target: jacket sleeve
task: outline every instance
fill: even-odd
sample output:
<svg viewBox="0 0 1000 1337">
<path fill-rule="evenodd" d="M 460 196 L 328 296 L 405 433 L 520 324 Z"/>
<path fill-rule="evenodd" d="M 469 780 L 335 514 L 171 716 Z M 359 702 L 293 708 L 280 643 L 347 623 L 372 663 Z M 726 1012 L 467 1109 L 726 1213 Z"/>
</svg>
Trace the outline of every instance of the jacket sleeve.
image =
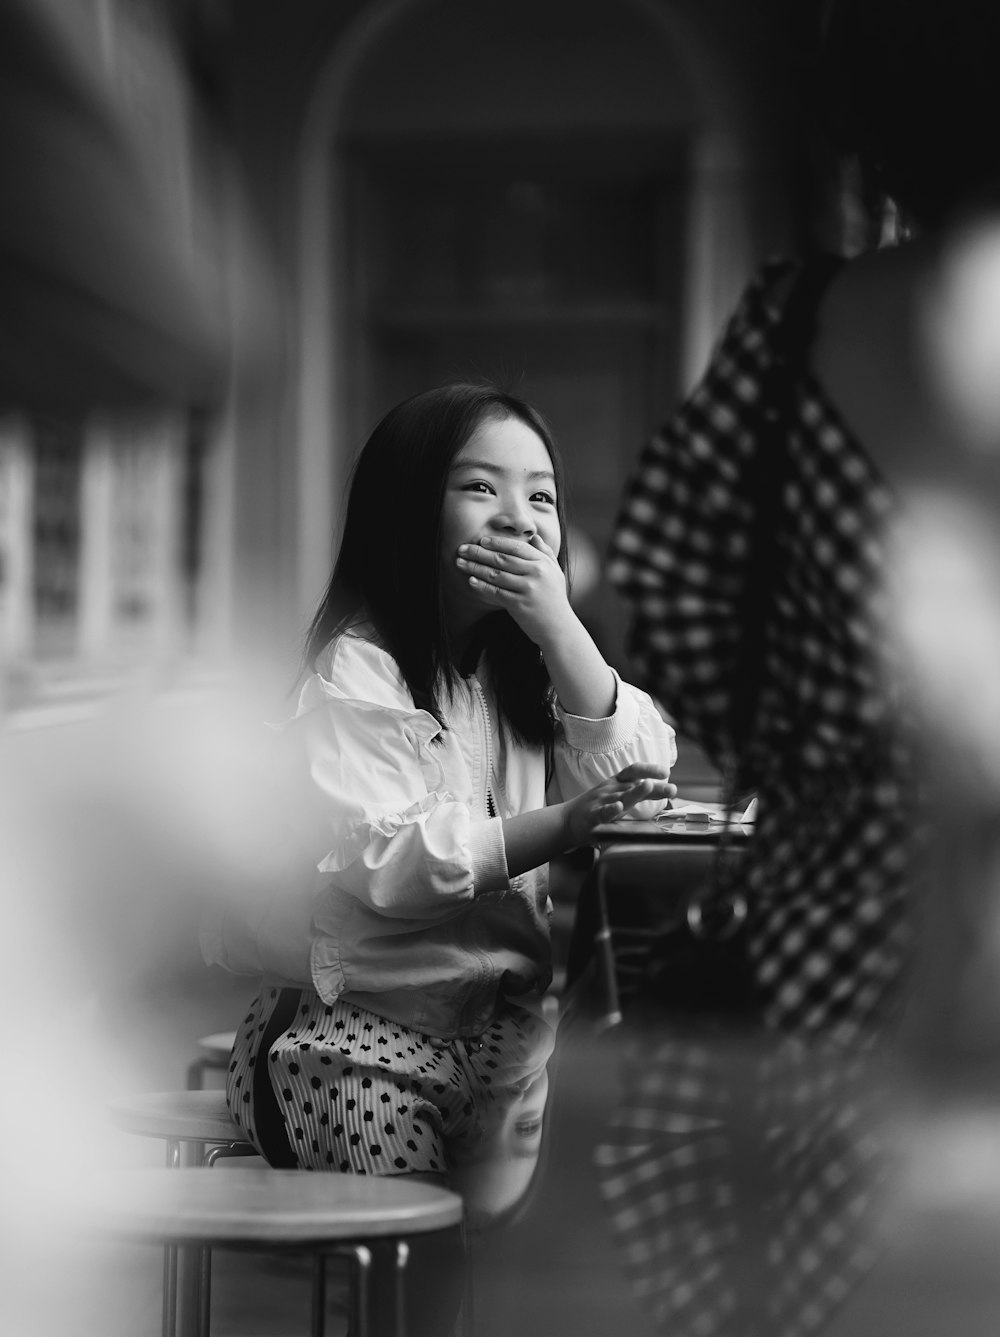
<svg viewBox="0 0 1000 1337">
<path fill-rule="evenodd" d="M 635 762 L 651 762 L 670 770 L 676 761 L 677 753 L 674 730 L 663 720 L 651 698 L 644 692 L 623 680 L 616 674 L 617 694 L 614 714 L 605 719 L 593 720 L 567 714 L 557 705 L 558 729 L 554 758 L 554 774 L 548 797 L 550 802 L 558 802 L 576 796 Z M 630 815 L 636 818 L 652 818 L 664 807 L 663 800 L 655 800 L 637 805 Z"/>
<path fill-rule="evenodd" d="M 445 788 L 436 752 L 443 745 L 439 723 L 424 711 L 397 711 L 365 702 L 333 697 L 289 723 L 290 794 L 295 807 L 295 822 L 303 858 L 322 875 L 321 884 L 335 887 L 383 916 L 415 919 L 444 917 L 477 895 L 506 888 L 508 879 L 500 819 L 473 821 L 468 804 Z"/>
<path fill-rule="evenodd" d="M 200 934 L 204 959 L 236 973 L 274 976 L 289 984 L 312 985 L 310 958 L 323 908 L 332 896 L 352 898 L 380 916 L 426 923 L 447 918 L 475 897 L 506 891 L 509 880 L 500 818 L 474 820 L 466 803 L 445 788 L 437 752 L 442 746 L 440 724 L 426 712 L 341 697 L 318 675 L 305 687 L 298 715 L 282 727 L 274 744 L 271 772 L 275 809 L 281 813 L 266 838 L 281 849 L 268 863 L 279 872 L 265 887 L 256 886 L 206 921 Z"/>
</svg>

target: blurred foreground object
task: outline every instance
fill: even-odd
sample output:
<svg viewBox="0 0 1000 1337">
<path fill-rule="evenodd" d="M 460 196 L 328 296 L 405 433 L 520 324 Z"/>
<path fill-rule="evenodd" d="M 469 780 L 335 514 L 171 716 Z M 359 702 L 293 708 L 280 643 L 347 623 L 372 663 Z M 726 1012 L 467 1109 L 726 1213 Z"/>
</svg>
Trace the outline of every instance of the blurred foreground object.
<svg viewBox="0 0 1000 1337">
<path fill-rule="evenodd" d="M 18 712 L 20 726 L 41 722 L 24 714 L 64 691 L 98 698 L 144 664 L 162 668 L 226 651 L 232 598 L 232 520 L 237 412 L 266 401 L 281 374 L 281 321 L 275 279 L 242 188 L 235 155 L 220 133 L 218 111 L 194 77 L 197 52 L 174 5 L 160 0 L 8 0 L 0 9 L 0 178 L 5 188 L 0 230 L 0 597 L 0 716 Z"/>
<path fill-rule="evenodd" d="M 0 216 L 0 289 L 5 295 L 0 337 L 0 401 L 23 410 L 66 413 L 159 401 L 202 403 L 220 398 L 231 352 L 229 306 L 222 256 L 225 164 L 210 157 L 175 53 L 151 6 L 104 6 L 98 11 L 70 0 L 7 0 L 0 10 L 0 174 L 5 204 Z"/>
</svg>

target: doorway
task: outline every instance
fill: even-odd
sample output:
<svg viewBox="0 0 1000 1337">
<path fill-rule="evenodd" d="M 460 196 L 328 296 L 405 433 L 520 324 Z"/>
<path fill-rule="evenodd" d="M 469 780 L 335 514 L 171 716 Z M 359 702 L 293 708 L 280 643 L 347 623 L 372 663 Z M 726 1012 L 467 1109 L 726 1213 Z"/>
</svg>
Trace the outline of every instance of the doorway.
<svg viewBox="0 0 1000 1337">
<path fill-rule="evenodd" d="M 347 250 L 352 260 L 348 323 L 354 334 L 348 415 L 351 439 L 360 442 L 388 407 L 409 395 L 449 380 L 488 380 L 529 401 L 547 417 L 565 459 L 574 536 L 580 610 L 611 661 L 625 670 L 617 604 L 602 583 L 601 570 L 620 495 L 642 441 L 676 391 L 678 381 L 688 183 L 688 145 L 684 136 L 588 136 L 501 137 L 472 144 L 431 138 L 417 143 L 352 145 L 344 151 Z"/>
<path fill-rule="evenodd" d="M 620 494 L 643 441 L 687 385 L 718 306 L 731 297 L 726 273 L 743 273 L 744 177 L 713 148 L 729 115 L 710 60 L 671 6 L 633 0 L 389 0 L 367 11 L 332 55 L 315 94 L 302 156 L 302 373 L 299 403 L 298 541 L 303 607 L 311 606 L 329 568 L 331 514 L 340 513 L 349 463 L 381 412 L 405 395 L 447 380 L 490 378 L 531 401 L 546 415 L 567 459 L 572 512 L 589 575 L 599 577 Z M 613 664 L 623 665 L 617 601 L 599 581 L 584 612 Z"/>
</svg>

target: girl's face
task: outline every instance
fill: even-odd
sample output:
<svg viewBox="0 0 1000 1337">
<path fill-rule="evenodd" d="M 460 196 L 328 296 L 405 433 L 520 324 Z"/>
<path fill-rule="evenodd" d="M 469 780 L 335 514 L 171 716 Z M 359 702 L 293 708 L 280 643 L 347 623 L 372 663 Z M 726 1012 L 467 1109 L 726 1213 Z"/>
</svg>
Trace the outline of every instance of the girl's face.
<svg viewBox="0 0 1000 1337">
<path fill-rule="evenodd" d="M 496 607 L 469 587 L 467 577 L 455 566 L 459 544 L 477 542 L 484 536 L 495 535 L 528 540 L 537 533 L 555 554 L 560 550 L 561 534 L 556 505 L 555 474 L 547 448 L 537 433 L 516 417 L 484 421 L 452 461 L 445 492 L 441 521 L 442 543 L 442 583 L 446 610 L 456 630 L 469 626 Z"/>
</svg>

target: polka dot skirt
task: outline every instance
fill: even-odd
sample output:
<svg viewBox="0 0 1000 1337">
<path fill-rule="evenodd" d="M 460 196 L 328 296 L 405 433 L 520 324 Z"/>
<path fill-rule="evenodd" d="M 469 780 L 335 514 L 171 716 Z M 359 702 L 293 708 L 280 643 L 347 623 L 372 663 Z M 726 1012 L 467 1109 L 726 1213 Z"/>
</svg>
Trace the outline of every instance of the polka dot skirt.
<svg viewBox="0 0 1000 1337">
<path fill-rule="evenodd" d="M 475 1154 L 505 1123 L 511 1111 L 544 1070 L 555 1040 L 549 1026 L 532 1014 L 515 1008 L 502 1015 L 480 1037 L 448 1040 L 429 1037 L 346 1002 L 324 1003 L 315 992 L 268 989 L 256 997 L 238 1031 L 227 1080 L 227 1097 L 232 1116 L 266 1158 L 275 1162 L 275 1149 L 262 1128 L 268 1103 L 276 1101 L 282 1134 L 291 1152 L 285 1162 L 306 1169 L 386 1175 L 416 1173 L 446 1174 L 466 1153 Z M 293 1018 L 275 1037 L 273 1021 L 292 1004 Z"/>
</svg>

